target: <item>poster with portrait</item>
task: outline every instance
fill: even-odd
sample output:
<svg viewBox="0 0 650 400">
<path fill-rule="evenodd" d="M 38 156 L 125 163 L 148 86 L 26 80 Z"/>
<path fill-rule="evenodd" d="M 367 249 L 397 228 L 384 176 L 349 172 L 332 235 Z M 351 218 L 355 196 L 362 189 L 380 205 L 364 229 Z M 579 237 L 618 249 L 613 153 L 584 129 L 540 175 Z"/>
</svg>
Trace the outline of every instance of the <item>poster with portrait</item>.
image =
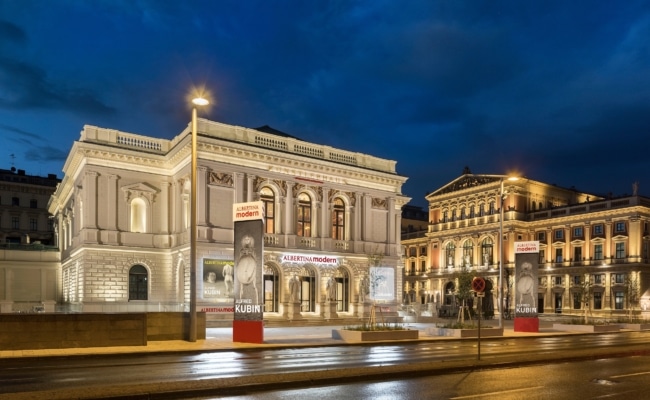
<svg viewBox="0 0 650 400">
<path fill-rule="evenodd" d="M 395 290 L 394 292 L 395 280 L 394 269 L 389 267 L 370 267 L 369 272 L 369 298 L 372 300 L 382 300 L 391 301 L 395 299 Z"/>
<path fill-rule="evenodd" d="M 234 205 L 234 215 L 235 227 L 234 231 L 235 275 L 234 303 L 235 307 L 234 320 L 245 321 L 262 321 L 264 300 L 263 293 L 263 206 L 262 202 L 251 202 L 247 203 L 238 203 Z"/>
<path fill-rule="evenodd" d="M 213 259 L 205 258 L 203 261 L 203 271 L 202 288 L 201 292 L 203 300 L 212 300 L 222 302 L 231 302 L 234 298 L 234 260 Z"/>
<path fill-rule="evenodd" d="M 539 241 L 527 241 L 525 242 L 515 242 L 515 277 L 514 292 L 515 318 L 531 318 L 538 317 L 537 300 L 538 302 L 538 271 Z"/>
</svg>

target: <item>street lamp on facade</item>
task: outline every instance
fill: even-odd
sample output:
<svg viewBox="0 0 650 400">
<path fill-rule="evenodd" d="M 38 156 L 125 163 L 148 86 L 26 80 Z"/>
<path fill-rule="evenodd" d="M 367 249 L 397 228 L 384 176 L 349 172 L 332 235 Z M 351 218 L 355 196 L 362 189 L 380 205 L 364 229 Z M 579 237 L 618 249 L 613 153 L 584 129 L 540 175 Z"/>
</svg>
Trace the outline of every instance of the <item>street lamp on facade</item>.
<svg viewBox="0 0 650 400">
<path fill-rule="evenodd" d="M 190 224 L 190 305 L 189 342 L 196 342 L 197 338 L 197 281 L 197 262 L 196 257 L 197 253 L 196 249 L 197 235 L 197 107 L 209 105 L 209 101 L 201 97 L 197 97 L 192 100 L 191 143 L 191 184 L 190 205 L 191 209 Z"/>
<path fill-rule="evenodd" d="M 504 248 L 503 232 L 504 210 L 504 202 L 505 198 L 504 183 L 505 180 L 512 181 L 516 181 L 520 178 L 514 177 L 502 176 L 500 180 L 500 218 L 499 241 L 499 279 L 498 286 L 499 318 L 499 328 L 503 328 L 504 308 L 504 290 L 503 279 L 504 269 L 503 256 Z"/>
</svg>

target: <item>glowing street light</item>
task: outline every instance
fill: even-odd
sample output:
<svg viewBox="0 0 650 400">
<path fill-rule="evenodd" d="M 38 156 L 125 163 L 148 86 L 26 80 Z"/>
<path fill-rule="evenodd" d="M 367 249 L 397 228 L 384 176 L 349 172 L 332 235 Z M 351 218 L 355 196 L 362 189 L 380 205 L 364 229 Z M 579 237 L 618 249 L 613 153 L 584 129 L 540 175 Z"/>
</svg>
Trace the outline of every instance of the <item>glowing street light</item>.
<svg viewBox="0 0 650 400">
<path fill-rule="evenodd" d="M 189 342 L 196 342 L 197 338 L 197 290 L 196 286 L 197 272 L 196 258 L 197 226 L 197 107 L 209 105 L 209 101 L 201 97 L 192 99 L 193 106 L 192 110 L 191 133 L 191 189 L 190 202 L 191 206 L 190 229 L 190 311 Z"/>
<path fill-rule="evenodd" d="M 504 308 L 504 300 L 503 296 L 504 292 L 503 277 L 504 268 L 503 259 L 504 246 L 503 235 L 504 206 L 505 195 L 504 188 L 504 180 L 513 181 L 519 180 L 519 177 L 509 176 L 502 176 L 500 180 L 500 225 L 499 248 L 499 278 L 498 291 L 499 311 L 500 309 L 499 318 L 499 328 L 503 328 Z"/>
</svg>

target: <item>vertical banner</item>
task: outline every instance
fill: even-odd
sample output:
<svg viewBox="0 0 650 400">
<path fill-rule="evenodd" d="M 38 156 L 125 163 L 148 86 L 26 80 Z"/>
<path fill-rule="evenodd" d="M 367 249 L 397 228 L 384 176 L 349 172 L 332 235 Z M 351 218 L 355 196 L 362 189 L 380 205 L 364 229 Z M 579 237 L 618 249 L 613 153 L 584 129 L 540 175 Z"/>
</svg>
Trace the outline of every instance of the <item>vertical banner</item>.
<svg viewBox="0 0 650 400">
<path fill-rule="evenodd" d="M 263 291 L 263 225 L 264 217 L 263 202 L 237 203 L 233 205 L 234 235 L 234 301 L 233 342 L 263 343 L 263 306 L 264 302 Z"/>
<path fill-rule="evenodd" d="M 515 319 L 514 330 L 524 332 L 539 332 L 539 325 L 537 304 L 538 298 L 538 275 L 539 241 L 527 241 L 525 242 L 515 242 L 515 281 L 514 286 L 515 290 L 513 302 L 514 303 Z"/>
<path fill-rule="evenodd" d="M 372 300 L 386 300 L 391 301 L 395 299 L 395 294 L 394 290 L 395 284 L 394 269 L 387 267 L 370 267 L 369 272 L 370 277 L 369 282 L 369 298 Z"/>
</svg>

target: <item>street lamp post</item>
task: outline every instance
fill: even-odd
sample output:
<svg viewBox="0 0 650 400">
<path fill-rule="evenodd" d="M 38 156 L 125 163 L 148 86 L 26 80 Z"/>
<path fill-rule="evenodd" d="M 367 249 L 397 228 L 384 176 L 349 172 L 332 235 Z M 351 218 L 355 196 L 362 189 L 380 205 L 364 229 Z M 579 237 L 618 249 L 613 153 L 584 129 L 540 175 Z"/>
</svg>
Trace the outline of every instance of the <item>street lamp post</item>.
<svg viewBox="0 0 650 400">
<path fill-rule="evenodd" d="M 499 323 L 498 327 L 503 328 L 504 309 L 503 308 L 503 272 L 504 268 L 503 263 L 503 230 L 504 208 L 504 177 L 501 177 L 500 182 L 500 213 L 499 256 L 499 284 L 498 288 L 499 316 Z"/>
<path fill-rule="evenodd" d="M 192 110 L 191 133 L 191 185 L 190 204 L 191 208 L 190 225 L 190 305 L 189 342 L 196 342 L 197 338 L 197 316 L 196 312 L 197 306 L 197 267 L 196 263 L 197 221 L 197 127 L 197 106 L 204 106 L 209 104 L 209 101 L 200 97 L 192 99 L 193 106 Z"/>
<path fill-rule="evenodd" d="M 504 269 L 503 256 L 504 248 L 503 231 L 505 190 L 504 189 L 504 182 L 506 179 L 510 181 L 516 181 L 520 179 L 515 176 L 505 177 L 507 176 L 502 176 L 500 180 L 500 218 L 499 241 L 499 274 L 498 297 L 500 314 L 499 315 L 499 328 L 503 328 L 504 308 L 504 288 L 503 281 Z"/>
</svg>

